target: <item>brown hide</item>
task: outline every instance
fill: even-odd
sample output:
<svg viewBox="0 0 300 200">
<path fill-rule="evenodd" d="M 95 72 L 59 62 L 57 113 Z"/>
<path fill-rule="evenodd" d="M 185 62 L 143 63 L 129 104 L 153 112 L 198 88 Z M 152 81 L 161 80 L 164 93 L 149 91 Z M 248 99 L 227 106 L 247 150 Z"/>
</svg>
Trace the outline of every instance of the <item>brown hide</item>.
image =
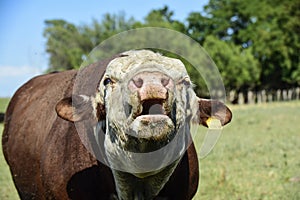
<svg viewBox="0 0 300 200">
<path fill-rule="evenodd" d="M 109 199 L 116 194 L 113 176 L 109 168 L 96 160 L 86 149 L 82 143 L 76 131 L 74 123 L 64 120 L 58 117 L 55 111 L 55 106 L 61 99 L 71 96 L 73 86 L 77 71 L 72 70 L 64 72 L 45 75 L 34 78 L 21 87 L 15 94 L 11 100 L 6 113 L 5 123 L 5 127 L 2 140 L 3 146 L 3 150 L 6 160 L 10 167 L 13 179 L 21 199 Z M 198 160 L 193 143 L 187 151 L 174 172 L 158 197 L 169 199 L 191 199 L 194 195 L 197 189 L 198 183 Z M 108 61 L 91 65 L 86 73 L 95 74 L 96 72 L 99 81 L 102 76 Z M 95 86 L 99 83 L 91 80 Z M 86 92 L 90 95 L 90 90 Z M 97 88 L 90 87 L 92 90 Z"/>
</svg>

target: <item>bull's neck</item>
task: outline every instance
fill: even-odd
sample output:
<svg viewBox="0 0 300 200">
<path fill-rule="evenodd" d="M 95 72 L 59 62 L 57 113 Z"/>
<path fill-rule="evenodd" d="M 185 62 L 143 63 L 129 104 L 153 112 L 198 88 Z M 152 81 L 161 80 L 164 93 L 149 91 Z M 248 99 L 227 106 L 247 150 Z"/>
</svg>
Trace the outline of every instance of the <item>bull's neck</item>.
<svg viewBox="0 0 300 200">
<path fill-rule="evenodd" d="M 145 200 L 152 199 L 157 196 L 160 191 L 164 186 L 177 166 L 179 160 L 177 160 L 159 172 L 153 175 L 148 176 L 143 178 L 140 178 L 133 174 L 116 170 L 112 170 L 114 177 L 118 194 L 120 200 L 127 200 L 131 199 L 138 200 Z"/>
</svg>

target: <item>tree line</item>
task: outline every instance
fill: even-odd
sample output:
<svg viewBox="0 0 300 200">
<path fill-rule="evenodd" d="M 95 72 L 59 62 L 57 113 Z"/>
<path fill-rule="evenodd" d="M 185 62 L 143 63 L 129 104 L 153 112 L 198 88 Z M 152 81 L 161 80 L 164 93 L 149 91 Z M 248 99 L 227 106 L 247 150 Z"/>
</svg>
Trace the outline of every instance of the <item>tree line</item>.
<svg viewBox="0 0 300 200">
<path fill-rule="evenodd" d="M 145 17 L 143 21 L 138 21 L 133 18 L 126 17 L 125 13 L 115 14 L 105 14 L 100 21 L 95 19 L 89 24 L 75 25 L 69 22 L 59 19 L 45 21 L 44 36 L 47 40 L 46 45 L 46 52 L 50 55 L 49 62 L 49 71 L 58 70 L 64 70 L 78 68 L 93 48 L 109 37 L 126 30 L 144 27 L 163 27 L 182 32 L 201 44 L 219 68 L 227 92 L 234 90 L 238 93 L 245 93 L 249 90 L 255 91 L 262 90 L 273 90 L 298 87 L 300 83 L 300 64 L 299 60 L 300 46 L 299 34 L 300 30 L 300 0 L 253 0 L 249 1 L 231 0 L 211 0 L 204 7 L 202 12 L 192 12 L 182 21 L 174 20 L 174 13 L 167 6 L 150 11 Z M 195 83 L 203 84 L 203 80 L 198 79 Z M 201 89 L 197 87 L 197 91 L 201 93 Z M 188 72 L 193 76 L 193 70 Z"/>
</svg>

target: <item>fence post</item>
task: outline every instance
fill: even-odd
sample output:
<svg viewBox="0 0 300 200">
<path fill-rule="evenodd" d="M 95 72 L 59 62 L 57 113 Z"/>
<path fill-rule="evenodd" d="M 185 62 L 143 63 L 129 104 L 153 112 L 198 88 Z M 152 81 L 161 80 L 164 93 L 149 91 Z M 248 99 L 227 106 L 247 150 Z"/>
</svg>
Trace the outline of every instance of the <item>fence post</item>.
<svg viewBox="0 0 300 200">
<path fill-rule="evenodd" d="M 262 102 L 264 102 L 264 104 L 267 100 L 266 91 L 264 90 L 261 91 L 261 97 L 262 95 L 261 99 L 262 97 Z"/>
<path fill-rule="evenodd" d="M 250 90 L 245 93 L 241 92 L 237 93 L 233 90 L 229 92 L 229 99 L 231 102 L 236 101 L 236 103 L 241 104 L 253 104 L 257 103 L 257 104 L 269 102 L 278 101 L 283 101 L 300 100 L 300 87 L 296 87 L 298 88 L 285 89 L 279 90 L 281 89 L 269 91 L 265 90 L 254 92 Z M 236 98 L 237 95 L 237 100 Z"/>
<path fill-rule="evenodd" d="M 238 93 L 238 104 L 244 104 L 245 100 L 244 102 L 244 97 L 242 92 Z"/>
<path fill-rule="evenodd" d="M 291 89 L 288 90 L 288 95 L 287 96 L 289 101 L 291 101 L 292 100 L 293 90 Z"/>
<path fill-rule="evenodd" d="M 273 92 L 267 94 L 267 101 L 269 102 L 273 102 L 273 97 L 272 93 Z"/>
<path fill-rule="evenodd" d="M 232 89 L 229 93 L 229 101 L 232 102 L 235 100 L 235 91 L 233 90 Z"/>
<path fill-rule="evenodd" d="M 257 103 L 259 104 L 262 103 L 261 92 L 262 91 L 257 91 L 256 95 L 257 99 Z"/>
<path fill-rule="evenodd" d="M 287 101 L 288 97 L 287 90 L 282 90 L 282 93 L 283 101 Z"/>
<path fill-rule="evenodd" d="M 278 89 L 276 92 L 276 99 L 277 101 L 281 101 L 281 90 Z"/>
<path fill-rule="evenodd" d="M 248 91 L 247 94 L 248 104 L 254 104 L 255 100 L 254 102 L 254 93 L 252 91 Z"/>
<path fill-rule="evenodd" d="M 296 98 L 294 99 L 299 100 L 300 96 L 300 88 L 298 86 L 295 91 L 296 95 Z"/>
</svg>

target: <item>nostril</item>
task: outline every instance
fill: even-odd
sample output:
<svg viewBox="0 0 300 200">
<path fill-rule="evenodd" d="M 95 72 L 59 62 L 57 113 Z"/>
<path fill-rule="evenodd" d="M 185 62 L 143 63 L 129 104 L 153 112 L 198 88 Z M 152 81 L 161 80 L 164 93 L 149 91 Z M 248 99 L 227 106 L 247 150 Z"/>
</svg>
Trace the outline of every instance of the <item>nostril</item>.
<svg viewBox="0 0 300 200">
<path fill-rule="evenodd" d="M 138 79 L 133 79 L 133 83 L 134 83 L 136 87 L 141 88 L 143 84 L 143 80 L 140 78 L 136 78 Z"/>
<path fill-rule="evenodd" d="M 168 85 L 170 80 L 169 78 L 162 78 L 161 81 L 161 83 L 164 87 Z"/>
</svg>

